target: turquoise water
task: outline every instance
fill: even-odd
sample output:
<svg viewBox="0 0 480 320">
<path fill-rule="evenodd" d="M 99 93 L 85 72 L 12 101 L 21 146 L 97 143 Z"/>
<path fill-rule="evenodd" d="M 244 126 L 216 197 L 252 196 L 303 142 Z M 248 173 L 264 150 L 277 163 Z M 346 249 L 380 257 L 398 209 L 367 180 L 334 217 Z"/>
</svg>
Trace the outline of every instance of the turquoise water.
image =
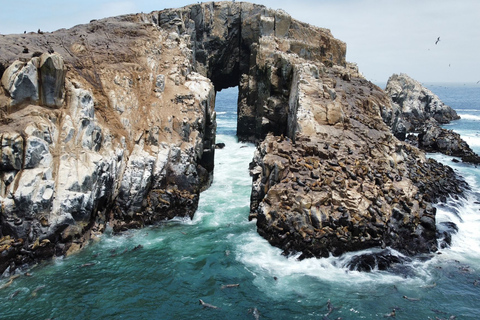
<svg viewBox="0 0 480 320">
<path fill-rule="evenodd" d="M 392 272 L 378 271 L 367 273 L 349 271 L 343 265 L 353 254 L 337 258 L 296 260 L 296 257 L 283 257 L 279 249 L 272 247 L 256 233 L 255 221 L 248 222 L 251 177 L 248 172 L 248 165 L 253 155 L 254 145 L 239 143 L 235 137 L 236 117 L 236 88 L 219 92 L 217 99 L 218 125 L 217 142 L 224 142 L 226 147 L 216 152 L 215 178 L 212 187 L 201 195 L 199 209 L 193 220 L 177 220 L 141 230 L 132 230 L 120 236 L 112 236 L 108 232 L 77 255 L 44 263 L 29 270 L 32 276 L 21 276 L 0 291 L 0 319 L 255 319 L 254 308 L 258 310 L 261 319 L 382 319 L 396 308 L 396 319 L 447 319 L 454 314 L 459 319 L 480 319 L 480 205 L 474 203 L 480 200 L 480 181 L 476 167 L 459 164 L 455 167 L 473 186 L 466 200 L 453 201 L 438 206 L 438 221 L 455 221 L 459 227 L 459 233 L 454 236 L 451 248 L 443 250 L 431 259 L 416 259 Z M 450 102 L 451 106 L 459 109 L 480 110 L 480 98 L 466 108 L 462 102 L 463 95 L 456 96 L 455 88 L 443 88 L 441 99 L 452 98 L 457 105 Z M 468 127 L 466 134 L 473 134 L 473 141 L 480 126 L 465 119 L 450 125 L 455 131 Z M 204 308 L 199 304 L 200 299 L 219 308 Z M 451 158 L 431 155 L 453 165 Z M 328 315 L 328 300 L 336 308 Z M 229 284 L 239 284 L 235 287 L 221 288 Z M 7 284 L 7 280 L 0 280 L 0 286 Z M 480 115 L 472 111 L 467 111 L 472 115 Z M 144 247 L 133 250 L 138 244 Z M 404 295 L 415 300 L 406 300 Z"/>
</svg>

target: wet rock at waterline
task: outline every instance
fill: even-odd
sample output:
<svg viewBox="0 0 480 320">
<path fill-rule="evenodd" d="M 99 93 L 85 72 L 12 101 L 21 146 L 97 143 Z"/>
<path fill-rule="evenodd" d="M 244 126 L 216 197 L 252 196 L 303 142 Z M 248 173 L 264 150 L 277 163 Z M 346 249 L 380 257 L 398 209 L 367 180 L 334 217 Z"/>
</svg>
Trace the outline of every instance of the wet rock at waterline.
<svg viewBox="0 0 480 320">
<path fill-rule="evenodd" d="M 440 127 L 436 121 L 427 121 L 419 131 L 418 136 L 410 136 L 409 140 L 417 143 L 419 147 L 427 152 L 439 152 L 451 156 L 460 157 L 464 162 L 476 164 L 480 164 L 480 158 L 460 136 L 459 134 L 447 129 Z"/>
<path fill-rule="evenodd" d="M 375 270 L 386 270 L 391 269 L 393 265 L 398 264 L 403 264 L 412 260 L 407 257 L 401 256 L 393 253 L 389 250 L 386 249 L 379 252 L 365 253 L 358 255 L 353 256 L 347 263 L 346 266 L 349 270 L 362 271 L 369 272 Z"/>
<path fill-rule="evenodd" d="M 0 271 L 50 256 L 67 254 L 78 250 L 94 235 L 105 230 L 108 223 L 118 232 L 151 224 L 178 216 L 194 216 L 200 192 L 209 186 L 213 175 L 216 119 L 214 108 L 215 91 L 239 85 L 237 133 L 240 139 L 260 142 L 253 164 L 252 218 L 256 218 L 259 233 L 287 253 L 302 252 L 304 257 L 318 257 L 371 247 L 391 246 L 407 254 L 435 251 L 435 210 L 430 204 L 441 196 L 460 192 L 462 187 L 450 169 L 426 158 L 418 149 L 397 140 L 381 120 L 382 110 L 391 103 L 383 91 L 363 78 L 355 65 L 345 61 L 346 45 L 333 37 L 330 31 L 297 21 L 281 10 L 271 10 L 259 5 L 227 1 L 196 4 L 182 8 L 105 19 L 49 33 L 0 36 L 0 66 L 3 90 L 0 96 L 1 173 L 0 177 L 1 223 Z"/>
</svg>

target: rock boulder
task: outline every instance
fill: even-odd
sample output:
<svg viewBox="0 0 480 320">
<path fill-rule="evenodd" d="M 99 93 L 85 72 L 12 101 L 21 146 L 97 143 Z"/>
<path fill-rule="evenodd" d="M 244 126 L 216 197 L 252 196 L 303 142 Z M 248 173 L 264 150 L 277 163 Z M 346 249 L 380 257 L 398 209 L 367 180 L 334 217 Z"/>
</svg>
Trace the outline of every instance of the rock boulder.
<svg viewBox="0 0 480 320">
<path fill-rule="evenodd" d="M 476 164 L 480 163 L 480 158 L 459 135 L 450 130 L 442 128 L 441 125 L 460 118 L 453 109 L 443 103 L 436 95 L 416 81 L 404 74 L 397 75 L 395 74 L 390 77 L 385 90 L 392 100 L 391 106 L 382 107 L 382 117 L 386 124 L 391 127 L 392 131 L 397 138 L 404 140 L 408 137 L 408 141 L 428 152 L 439 152 L 449 155 L 461 157 L 462 161 Z M 414 133 L 419 135 L 408 135 Z"/>
</svg>

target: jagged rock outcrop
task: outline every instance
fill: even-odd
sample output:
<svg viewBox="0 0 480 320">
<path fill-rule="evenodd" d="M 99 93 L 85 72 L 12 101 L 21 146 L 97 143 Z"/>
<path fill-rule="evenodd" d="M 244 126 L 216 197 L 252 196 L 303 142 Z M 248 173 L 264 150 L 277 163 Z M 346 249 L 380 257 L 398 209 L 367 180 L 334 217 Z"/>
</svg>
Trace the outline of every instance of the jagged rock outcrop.
<svg viewBox="0 0 480 320">
<path fill-rule="evenodd" d="M 261 139 L 269 132 L 277 134 L 287 134 L 288 109 L 291 86 L 298 61 L 306 62 L 315 61 L 322 63 L 326 67 L 338 66 L 342 68 L 347 66 L 345 59 L 346 51 L 346 44 L 333 37 L 329 30 L 312 26 L 295 20 L 282 10 L 269 10 L 263 6 L 246 3 L 213 2 L 160 12 L 153 20 L 162 27 L 176 34 L 187 33 L 192 41 L 196 70 L 211 79 L 217 91 L 228 87 L 239 86 L 238 111 L 238 123 L 237 132 L 240 138 L 253 141 Z M 290 121 L 295 122 L 294 118 L 290 117 Z M 352 64 L 347 65 L 355 69 Z"/>
<path fill-rule="evenodd" d="M 193 71 L 192 43 L 186 35 L 176 36 L 154 24 L 144 14 L 102 20 L 51 33 L 2 36 L 0 52 L 3 68 L 0 101 L 2 113 L 0 131 L 1 146 L 0 199 L 2 204 L 0 238 L 12 240 L 1 249 L 0 272 L 12 261 L 18 266 L 34 260 L 75 250 L 88 240 L 92 232 L 103 232 L 108 221 L 116 231 L 142 226 L 177 216 L 193 216 L 198 204 L 199 192 L 209 186 L 212 177 L 215 136 L 214 87 L 209 79 Z M 29 47 L 33 57 L 15 49 L 19 42 Z"/>
<path fill-rule="evenodd" d="M 476 164 L 480 164 L 480 158 L 461 137 L 459 134 L 447 129 L 440 127 L 436 121 L 432 120 L 426 122 L 420 130 L 418 136 L 410 136 L 409 141 L 416 143 L 418 147 L 428 152 L 439 152 L 444 154 L 461 158 L 463 162 Z"/>
<path fill-rule="evenodd" d="M 348 92 L 356 103 L 348 104 L 347 99 L 343 101 L 341 114 L 327 108 L 331 103 L 327 100 L 314 104 L 305 96 L 303 102 L 305 107 L 325 108 L 323 112 L 315 112 L 316 118 L 324 117 L 323 121 L 314 122 L 310 119 L 297 122 L 308 135 L 297 134 L 296 140 L 269 135 L 256 152 L 252 165 L 253 184 L 251 208 L 251 218 L 256 218 L 259 233 L 287 254 L 302 252 L 300 258 L 339 255 L 347 251 L 390 246 L 407 255 L 436 250 L 435 209 L 431 203 L 444 199 L 449 194 L 461 193 L 466 184 L 457 180 L 452 169 L 425 157 L 418 149 L 397 140 L 380 120 L 379 105 L 385 102 L 380 89 L 362 79 L 351 79 L 356 83 L 344 82 L 337 78 L 337 94 L 341 96 Z M 330 125 L 328 121 L 342 121 L 340 126 Z M 368 91 L 368 95 L 359 94 Z M 316 131 L 311 131 L 313 125 Z"/>
<path fill-rule="evenodd" d="M 435 209 L 430 205 L 438 196 L 460 192 L 462 187 L 450 169 L 425 158 L 417 149 L 396 139 L 381 120 L 382 110 L 390 108 L 390 101 L 382 90 L 362 78 L 355 65 L 345 62 L 346 46 L 328 31 L 293 20 L 287 13 L 248 3 L 227 1 L 196 4 L 182 8 L 105 19 L 51 33 L 0 36 L 0 70 L 3 92 L 0 96 L 1 126 L 0 200 L 2 204 L 0 219 L 0 271 L 47 256 L 59 255 L 77 248 L 94 232 L 102 232 L 108 222 L 118 231 L 141 226 L 177 216 L 192 216 L 197 206 L 200 191 L 207 187 L 212 177 L 215 145 L 214 90 L 239 85 L 238 134 L 241 139 L 262 141 L 252 164 L 253 182 L 251 217 L 256 218 L 259 233 L 287 253 L 302 252 L 304 257 L 318 257 L 375 246 L 391 246 L 410 254 L 436 250 Z"/>
<path fill-rule="evenodd" d="M 385 91 L 392 100 L 391 108 L 384 108 L 382 111 L 382 116 L 384 120 L 391 128 L 396 137 L 404 141 L 407 133 L 417 131 L 428 119 L 434 119 L 441 124 L 445 124 L 460 118 L 452 108 L 446 105 L 432 92 L 417 81 L 404 74 L 394 74 L 388 80 Z"/>
<path fill-rule="evenodd" d="M 390 77 L 385 90 L 392 100 L 391 108 L 387 107 L 382 109 L 382 116 L 385 123 L 391 127 L 392 131 L 396 137 L 402 140 L 406 140 L 424 150 L 428 152 L 438 152 L 453 156 L 461 157 L 462 161 L 476 164 L 480 163 L 480 158 L 459 135 L 450 130 L 445 129 L 439 126 L 460 118 L 452 108 L 444 104 L 436 95 L 416 81 L 404 74 L 397 75 L 395 74 Z M 418 135 L 408 135 L 415 132 Z"/>
</svg>

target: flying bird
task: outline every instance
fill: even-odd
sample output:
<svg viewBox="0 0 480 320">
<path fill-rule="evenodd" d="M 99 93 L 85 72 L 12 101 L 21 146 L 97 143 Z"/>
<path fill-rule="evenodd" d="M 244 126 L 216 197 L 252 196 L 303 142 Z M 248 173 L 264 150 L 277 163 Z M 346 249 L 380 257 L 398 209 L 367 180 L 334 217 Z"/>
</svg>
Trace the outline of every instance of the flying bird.
<svg viewBox="0 0 480 320">
<path fill-rule="evenodd" d="M 440 38 L 439 36 L 435 42 L 436 46 L 437 44 L 440 40 Z"/>
</svg>

